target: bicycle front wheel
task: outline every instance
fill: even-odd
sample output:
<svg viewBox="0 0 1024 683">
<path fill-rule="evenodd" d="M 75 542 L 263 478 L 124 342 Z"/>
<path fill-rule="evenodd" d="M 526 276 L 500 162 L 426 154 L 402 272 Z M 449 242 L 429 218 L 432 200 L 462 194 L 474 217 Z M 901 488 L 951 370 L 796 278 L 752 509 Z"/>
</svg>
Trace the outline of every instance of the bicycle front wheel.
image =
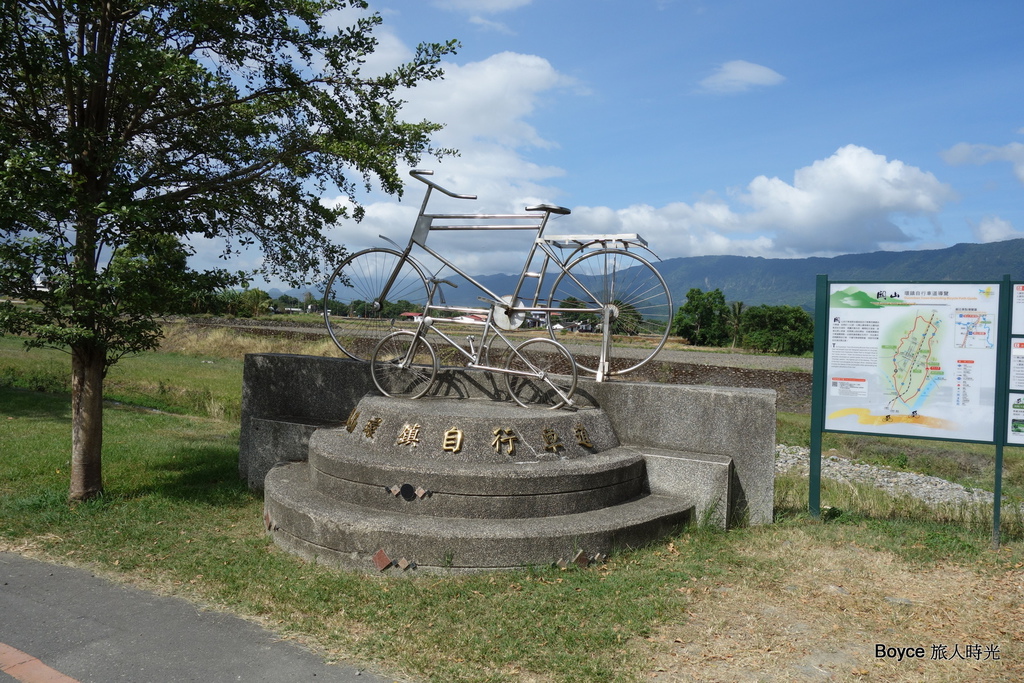
<svg viewBox="0 0 1024 683">
<path fill-rule="evenodd" d="M 436 354 L 432 346 L 414 332 L 403 330 L 388 335 L 381 339 L 374 350 L 371 361 L 371 375 L 376 386 L 386 396 L 416 399 L 424 395 L 434 382 L 438 369 Z"/>
<path fill-rule="evenodd" d="M 578 378 L 578 371 L 572 355 L 560 344 L 544 338 L 531 338 L 509 351 L 505 367 L 506 388 L 513 400 L 522 406 L 544 405 L 552 409 L 562 407 L 575 392 Z"/>
<path fill-rule="evenodd" d="M 378 342 L 386 335 L 405 326 L 412 328 L 415 324 L 413 314 L 422 314 L 429 298 L 426 281 L 419 267 L 412 260 L 403 260 L 401 252 L 386 248 L 372 248 L 354 254 L 345 259 L 335 270 L 328 281 L 323 303 L 325 323 L 332 339 L 339 349 L 351 358 L 362 361 L 369 361 Z M 385 298 L 380 295 L 397 267 L 398 272 Z"/>
<path fill-rule="evenodd" d="M 570 262 L 558 276 L 552 289 L 549 306 L 561 310 L 548 315 L 548 327 L 551 337 L 567 347 L 583 370 L 597 374 L 604 335 L 610 335 L 605 375 L 620 375 L 638 369 L 656 355 L 664 345 L 670 330 L 673 313 L 670 292 L 663 278 L 647 260 L 631 252 L 617 249 L 606 249 L 585 254 Z M 611 330 L 604 330 L 603 310 L 607 307 Z M 586 312 L 576 312 L 572 309 L 590 309 Z"/>
</svg>

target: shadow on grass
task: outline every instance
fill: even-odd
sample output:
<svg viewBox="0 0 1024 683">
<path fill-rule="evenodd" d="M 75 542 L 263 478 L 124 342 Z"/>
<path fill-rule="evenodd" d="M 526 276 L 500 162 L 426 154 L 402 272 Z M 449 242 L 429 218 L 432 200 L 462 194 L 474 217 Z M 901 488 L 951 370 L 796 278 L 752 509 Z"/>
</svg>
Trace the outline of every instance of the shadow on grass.
<svg viewBox="0 0 1024 683">
<path fill-rule="evenodd" d="M 797 502 L 792 499 L 786 499 L 775 505 L 775 522 L 781 525 L 808 525 L 818 528 L 823 534 L 848 539 L 855 538 L 857 543 L 879 550 L 889 551 L 908 561 L 932 564 L 950 561 L 966 563 L 976 561 L 991 554 L 992 528 L 992 508 L 983 504 L 950 505 L 932 508 L 922 504 L 910 505 L 897 500 L 888 508 L 875 504 L 866 509 L 858 508 L 857 501 L 847 500 L 838 501 L 838 506 L 822 505 L 820 518 L 816 519 L 809 514 L 805 501 Z M 1006 544 L 1017 543 L 1024 539 L 1024 514 L 1019 506 L 1004 505 L 1000 528 L 1000 542 Z"/>
<path fill-rule="evenodd" d="M 130 408 L 110 411 L 104 425 L 103 469 L 106 493 L 88 506 L 100 509 L 126 501 L 149 497 L 207 505 L 237 506 L 251 503 L 252 495 L 238 474 L 238 447 L 230 426 L 195 427 L 187 418 L 172 416 L 133 415 Z M 19 421 L 36 419 L 42 423 L 61 424 L 70 421 L 70 402 L 67 395 L 45 393 L 0 386 L 0 426 L 9 419 L 16 426 L 11 435 L 34 433 L 37 429 Z M 55 505 L 66 508 L 67 487 L 63 482 L 54 487 L 52 481 L 39 481 L 40 471 L 65 470 L 65 452 L 59 455 L 38 453 L 43 460 L 49 455 L 54 464 L 41 468 L 32 462 L 39 458 L 22 459 L 22 464 L 12 466 L 4 475 L 22 483 L 14 498 L 24 498 L 20 505 L 26 509 L 42 509 Z"/>
<path fill-rule="evenodd" d="M 4 386 L 0 386 L 0 415 L 8 417 L 21 418 L 43 418 L 55 420 L 70 420 L 70 411 L 71 407 L 70 396 L 65 393 L 52 393 Z"/>
<path fill-rule="evenodd" d="M 197 443 L 187 447 L 183 446 L 167 451 L 158 461 L 151 463 L 155 481 L 135 489 L 133 495 L 157 495 L 168 499 L 201 504 L 223 506 L 241 506 L 251 502 L 253 495 L 238 474 L 238 447 L 220 443 Z"/>
</svg>

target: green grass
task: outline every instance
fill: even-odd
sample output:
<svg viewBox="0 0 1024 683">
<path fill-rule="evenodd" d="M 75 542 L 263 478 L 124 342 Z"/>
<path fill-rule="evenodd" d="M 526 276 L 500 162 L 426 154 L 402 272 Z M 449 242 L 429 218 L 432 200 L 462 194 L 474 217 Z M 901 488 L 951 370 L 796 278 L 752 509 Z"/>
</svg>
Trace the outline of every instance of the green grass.
<svg viewBox="0 0 1024 683">
<path fill-rule="evenodd" d="M 986 562 L 995 571 L 1021 554 L 992 557 L 985 533 L 913 516 L 881 518 L 851 512 L 828 524 L 813 523 L 801 510 L 805 500 L 797 482 L 781 480 L 779 525 L 725 532 L 695 528 L 647 548 L 616 555 L 601 567 L 564 571 L 548 568 L 453 577 L 391 577 L 331 571 L 274 549 L 263 530 L 260 499 L 237 479 L 237 431 L 232 423 L 112 407 L 106 411 L 105 496 L 85 504 L 66 503 L 70 421 L 66 397 L 2 387 L 0 391 L 0 440 L 5 446 L 0 475 L 0 545 L 34 552 L 108 572 L 146 587 L 158 587 L 259 618 L 283 632 L 302 635 L 337 656 L 397 669 L 424 680 L 511 681 L 522 675 L 539 675 L 554 681 L 624 681 L 639 678 L 646 663 L 645 638 L 663 624 L 684 623 L 688 596 L 681 588 L 754 568 L 758 561 L 737 551 L 748 541 L 797 525 L 817 529 L 826 543 L 851 543 L 894 552 L 920 565 Z"/>
<path fill-rule="evenodd" d="M 694 527 L 650 547 L 614 555 L 605 565 L 564 571 L 549 567 L 454 577 L 371 575 L 334 571 L 308 563 L 274 548 L 262 526 L 262 499 L 238 480 L 238 420 L 210 416 L 202 401 L 185 400 L 186 392 L 208 390 L 210 397 L 239 400 L 240 361 L 155 352 L 125 361 L 111 372 L 112 394 L 121 400 L 178 411 L 174 415 L 109 404 L 105 412 L 104 461 L 105 495 L 87 503 L 67 503 L 70 433 L 69 396 L 34 389 L 52 389 L 66 356 L 55 352 L 21 352 L 12 339 L 0 339 L 0 370 L 0 408 L 0 546 L 87 567 L 141 585 L 220 605 L 323 648 L 329 655 L 432 681 L 510 681 L 533 677 L 554 681 L 630 681 L 648 672 L 651 636 L 667 625 L 685 633 L 691 586 L 714 586 L 723 576 L 770 574 L 771 565 L 750 548 L 777 547 L 792 529 L 807 530 L 822 548 L 855 546 L 893 554 L 921 568 L 957 565 L 999 576 L 1024 559 L 1017 520 L 1000 553 L 990 551 L 985 509 L 960 507 L 937 512 L 911 499 L 893 498 L 873 488 L 825 481 L 822 501 L 840 511 L 829 523 L 808 517 L 806 479 L 779 476 L 776 485 L 777 525 L 724 532 Z M 779 441 L 797 445 L 808 438 L 807 416 L 779 415 Z M 899 457 L 867 442 L 829 434 L 827 444 L 863 448 L 863 457 Z M 953 446 L 907 440 L 921 452 Z M 904 449 L 908 467 L 916 463 L 920 453 Z"/>
<path fill-rule="evenodd" d="M 75 505 L 66 503 L 70 428 L 67 397 L 0 387 L 0 441 L 6 444 L 0 467 L 0 539 L 7 547 L 22 548 L 115 572 L 146 585 L 163 586 L 264 618 L 285 631 L 309 634 L 338 653 L 370 661 L 387 662 L 431 680 L 511 680 L 517 671 L 542 671 L 560 680 L 624 680 L 637 670 L 636 642 L 678 605 L 674 588 L 694 575 L 705 575 L 710 559 L 723 560 L 725 534 L 693 532 L 703 539 L 687 564 L 666 568 L 657 549 L 621 554 L 602 571 L 560 571 L 553 568 L 452 578 L 424 577 L 392 579 L 330 571 L 275 550 L 262 530 L 261 498 L 248 491 L 237 476 L 237 431 L 231 423 L 111 407 L 105 411 L 105 494 L 97 500 Z"/>
<path fill-rule="evenodd" d="M 108 400 L 170 412 L 237 420 L 241 412 L 241 384 L 243 363 L 241 359 L 205 357 L 182 353 L 146 353 L 123 358 L 110 369 L 104 383 L 104 397 Z M 49 349 L 36 349 L 26 352 L 22 340 L 16 337 L 0 337 L 0 385 L 39 391 L 69 392 L 71 380 L 70 357 L 66 352 Z"/>
</svg>

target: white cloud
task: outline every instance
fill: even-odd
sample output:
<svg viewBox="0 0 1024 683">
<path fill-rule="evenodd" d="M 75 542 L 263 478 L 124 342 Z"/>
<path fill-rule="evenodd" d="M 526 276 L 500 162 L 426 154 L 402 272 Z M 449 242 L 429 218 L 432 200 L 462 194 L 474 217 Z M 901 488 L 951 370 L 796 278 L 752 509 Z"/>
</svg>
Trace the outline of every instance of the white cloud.
<svg viewBox="0 0 1024 683">
<path fill-rule="evenodd" d="M 724 63 L 711 75 L 700 82 L 700 89 L 705 92 L 725 94 L 743 92 L 755 87 L 764 87 L 777 85 L 783 82 L 786 78 L 777 72 L 767 67 L 742 60 L 735 60 Z"/>
<path fill-rule="evenodd" d="M 658 207 L 642 204 L 625 207 L 579 206 L 552 226 L 550 233 L 640 233 L 662 258 L 716 254 L 755 255 L 769 257 L 830 255 L 910 246 L 934 235 L 923 235 L 915 226 L 928 223 L 956 194 L 929 172 L 853 144 L 794 171 L 791 181 L 759 175 L 740 188 L 711 192 L 692 202 L 674 202 Z M 432 180 L 456 192 L 479 195 L 478 202 L 457 201 L 434 195 L 432 212 L 521 212 L 524 206 L 539 202 L 560 203 L 556 182 L 564 170 L 529 162 L 532 149 L 558 147 L 532 123 L 532 116 L 568 93 L 579 94 L 581 86 L 540 56 L 506 52 L 467 64 L 446 63 L 444 80 L 424 83 L 404 94 L 403 118 L 412 121 L 426 119 L 446 124 L 435 136 L 435 146 L 459 148 L 461 155 L 438 162 L 426 158 L 420 165 L 436 170 Z M 518 272 L 532 240 L 528 232 L 461 232 L 432 234 L 429 244 L 470 273 Z M 403 245 L 408 240 L 425 188 L 410 177 L 404 201 L 375 197 L 365 202 L 366 216 L 360 224 L 348 223 L 331 237 L 353 250 L 382 245 L 381 233 Z M 706 89 L 725 92 L 780 83 L 784 77 L 769 69 L 745 62 L 730 62 L 702 84 Z M 380 37 L 381 63 L 391 67 L 412 53 L 396 36 L 384 31 Z M 1016 233 L 1004 220 L 992 218 L 974 227 L 980 239 L 1001 239 Z M 962 145 L 949 152 L 951 159 L 988 161 L 996 148 Z M 998 153 L 1010 157 L 1016 148 L 1010 145 Z M 491 3 L 493 11 L 516 4 Z M 347 200 L 327 198 L 328 204 Z"/>
<path fill-rule="evenodd" d="M 757 177 L 751 182 L 741 200 L 755 210 L 748 218 L 750 230 L 777 230 L 777 248 L 801 252 L 856 250 L 860 247 L 912 240 L 890 218 L 894 214 L 917 216 L 935 214 L 955 195 L 951 188 L 931 174 L 897 160 L 892 161 L 863 147 L 847 145 L 830 157 L 795 171 L 792 186 L 776 178 Z"/>
<path fill-rule="evenodd" d="M 837 254 L 904 248 L 933 236 L 914 232 L 913 224 L 931 220 L 956 193 L 930 173 L 851 144 L 831 155 L 795 171 L 791 182 L 765 176 L 754 177 L 747 185 L 721 196 L 711 193 L 692 203 L 675 202 L 659 207 L 641 204 L 625 207 L 579 206 L 550 227 L 549 234 L 578 234 L 639 233 L 661 258 L 722 254 L 780 257 L 829 256 Z M 557 202 L 557 190 L 549 182 L 561 174 L 560 169 L 535 166 L 522 158 L 513 144 L 491 143 L 475 143 L 464 158 L 446 161 L 431 179 L 457 192 L 479 194 L 479 201 L 431 200 L 432 210 L 444 212 L 521 212 L 524 206 L 538 201 Z M 471 273 L 518 272 L 530 244 L 530 234 L 512 231 L 484 233 L 460 232 L 431 234 L 429 244 Z M 337 236 L 353 249 L 382 244 L 377 234 L 383 234 L 405 246 L 422 196 L 421 185 L 411 180 L 404 203 L 380 202 L 367 205 L 367 215 L 362 223 Z M 1011 225 L 999 219 L 988 219 L 974 228 L 980 240 L 989 241 L 1017 236 Z M 459 134 L 469 136 L 474 126 L 466 122 L 467 130 Z"/>
<path fill-rule="evenodd" d="M 558 190 L 547 183 L 563 174 L 561 168 L 539 165 L 528 160 L 530 148 L 551 148 L 556 144 L 542 137 L 529 120 L 533 112 L 546 105 L 556 92 L 578 87 L 575 81 L 559 73 L 547 60 L 536 56 L 505 52 L 465 65 L 446 63 L 444 80 L 428 82 L 402 94 L 408 103 L 403 109 L 403 118 L 412 121 L 424 119 L 445 123 L 445 128 L 434 135 L 435 146 L 459 148 L 459 157 L 447 157 L 440 163 L 428 158 L 421 161 L 421 166 L 436 171 L 431 180 L 457 193 L 478 195 L 478 201 L 453 200 L 436 193 L 431 198 L 430 212 L 472 213 L 476 212 L 521 213 L 526 205 L 557 201 Z M 518 272 L 530 243 L 526 232 L 454 233 L 432 233 L 429 244 L 472 273 L 487 272 Z M 390 199 L 365 203 L 366 215 L 361 224 L 348 224 L 333 237 L 353 250 L 381 244 L 380 233 L 405 246 L 426 187 L 411 178 L 407 179 L 405 199 L 399 204 Z M 345 199 L 324 199 L 329 205 Z"/>
<path fill-rule="evenodd" d="M 989 243 L 1024 237 L 1024 232 L 1016 230 L 1010 222 L 996 216 L 989 216 L 982 219 L 979 223 L 971 225 L 973 237 L 982 243 Z"/>
<path fill-rule="evenodd" d="M 460 156 L 446 159 L 437 166 L 435 181 L 458 192 L 479 195 L 484 211 L 521 211 L 526 202 L 553 201 L 553 190 L 540 184 L 564 173 L 560 168 L 539 166 L 526 159 L 530 148 L 548 149 L 557 145 L 543 137 L 528 121 L 534 112 L 548 103 L 555 92 L 576 86 L 573 80 L 561 74 L 544 58 L 506 52 L 466 65 L 445 65 L 445 80 L 427 83 L 407 93 L 406 119 L 413 120 L 425 119 L 443 122 L 446 126 L 435 135 L 435 145 L 460 149 Z M 422 186 L 411 179 L 407 186 L 415 197 L 420 193 Z"/>
<path fill-rule="evenodd" d="M 513 10 L 531 4 L 532 0 L 435 0 L 434 4 L 443 9 L 488 14 L 498 13 Z"/>
<path fill-rule="evenodd" d="M 993 162 L 1008 162 L 1013 165 L 1015 176 L 1024 184 L 1024 144 L 1014 142 L 1000 147 L 982 144 L 959 143 L 942 153 L 943 158 L 948 164 L 955 165 L 973 164 L 981 165 Z"/>
<path fill-rule="evenodd" d="M 470 23 L 485 29 L 490 30 L 509 35 L 515 35 L 515 32 L 503 23 L 491 20 L 478 16 L 472 16 L 469 20 Z"/>
<path fill-rule="evenodd" d="M 639 232 L 663 258 L 716 254 L 754 255 L 772 257 L 827 255 L 884 249 L 921 239 L 920 235 L 910 234 L 896 223 L 920 217 L 931 218 L 956 195 L 949 186 L 928 172 L 850 144 L 829 157 L 795 171 L 792 184 L 775 177 L 757 176 L 746 187 L 731 194 L 732 203 L 713 195 L 692 204 L 675 203 L 659 208 L 637 205 L 617 210 L 600 207 L 578 207 L 571 218 L 576 232 Z"/>
<path fill-rule="evenodd" d="M 503 23 L 485 18 L 485 15 L 492 15 L 517 9 L 531 4 L 533 0 L 435 0 L 434 5 L 442 9 L 469 14 L 468 22 L 481 28 L 515 36 L 515 32 Z"/>
<path fill-rule="evenodd" d="M 366 76 L 381 76 L 393 70 L 397 67 L 412 60 L 415 55 L 414 50 L 408 46 L 388 28 L 381 28 L 374 32 L 377 43 L 372 53 L 367 56 L 361 70 Z"/>
<path fill-rule="evenodd" d="M 506 147 L 531 146 L 549 148 L 554 144 L 544 139 L 526 120 L 542 103 L 542 95 L 554 89 L 570 87 L 574 81 L 558 72 L 547 60 L 537 56 L 503 52 L 481 61 L 464 65 L 444 64 L 445 75 L 443 80 L 424 83 L 406 94 L 409 101 L 405 111 L 409 119 L 421 117 L 445 123 L 445 129 L 436 136 L 439 144 L 461 147 L 475 141 L 491 141 Z"/>
</svg>

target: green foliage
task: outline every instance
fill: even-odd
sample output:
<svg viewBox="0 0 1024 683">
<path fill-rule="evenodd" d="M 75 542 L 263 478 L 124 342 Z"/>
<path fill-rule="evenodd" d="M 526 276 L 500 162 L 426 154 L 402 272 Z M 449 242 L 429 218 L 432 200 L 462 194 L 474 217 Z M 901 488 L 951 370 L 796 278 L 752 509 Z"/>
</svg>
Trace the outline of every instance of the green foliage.
<svg viewBox="0 0 1024 683">
<path fill-rule="evenodd" d="M 344 303 L 330 298 L 326 303 L 327 308 L 331 311 L 331 315 L 348 316 L 350 312 L 350 307 Z M 302 310 L 306 310 L 305 306 Z"/>
<path fill-rule="evenodd" d="M 273 304 L 274 308 L 280 313 L 283 313 L 286 308 L 300 308 L 300 303 L 299 298 L 285 294 L 281 294 Z"/>
<path fill-rule="evenodd" d="M 108 338 L 109 319 L 158 312 L 197 276 L 185 270 L 186 235 L 225 238 L 225 255 L 242 245 L 259 244 L 265 255 L 264 273 L 295 281 L 316 273 L 322 261 L 336 262 L 343 251 L 322 233 L 342 218 L 362 216 L 354 192 L 376 178 L 387 192 L 401 192 L 398 162 L 411 163 L 429 151 L 429 135 L 439 127 L 431 122 L 407 123 L 399 119 L 399 90 L 440 77 L 439 58 L 455 49 L 455 43 L 421 45 L 410 62 L 380 76 L 362 76 L 359 68 L 376 43 L 373 32 L 382 22 L 378 14 L 361 16 L 352 27 L 331 33 L 322 22 L 324 15 L 344 8 L 367 9 L 361 1 L 258 0 L 238 5 L 213 2 L 175 3 L 4 3 L 0 27 L 0 111 L 0 241 L 0 291 L 16 297 L 41 299 L 45 315 L 20 314 L 8 308 L 0 322 L 6 329 L 31 329 L 59 345 Z M 352 198 L 354 209 L 324 207 L 316 191 L 331 183 Z M 219 271 L 207 273 L 203 284 L 223 286 L 238 279 Z M 184 276 L 167 288 L 135 287 L 139 280 L 162 286 L 160 273 Z M 152 327 L 136 319 L 122 331 L 148 337 Z M 138 263 L 118 273 L 116 258 L 127 249 Z M 35 291 L 37 277 L 53 284 L 49 293 Z"/>
<path fill-rule="evenodd" d="M 18 306 L 10 301 L 0 302 L 0 330 L 26 335 L 24 341 L 29 347 L 92 348 L 100 351 L 107 367 L 123 356 L 156 347 L 161 330 L 153 316 L 190 312 L 196 303 L 217 287 L 234 280 L 233 276 L 223 271 L 196 272 L 187 267 L 187 252 L 176 236 L 144 233 L 134 234 L 112 252 L 105 268 L 71 262 L 65 270 L 59 270 L 47 261 L 56 253 L 55 246 L 35 237 L 26 238 L 12 237 L 16 230 L 0 231 L 7 241 L 0 241 L 0 287 L 29 299 L 32 306 Z M 48 289 L 19 290 L 18 281 L 35 272 L 32 264 L 48 263 L 43 270 Z"/>
<path fill-rule="evenodd" d="M 687 294 L 686 303 L 679 308 L 673 320 L 673 333 L 689 340 L 691 344 L 703 346 L 723 346 L 729 339 L 729 330 L 726 320 L 729 310 L 722 292 L 718 289 L 706 292 L 697 288 L 691 288 Z"/>
<path fill-rule="evenodd" d="M 225 257 L 253 244 L 263 252 L 262 274 L 296 284 L 318 275 L 322 263 L 338 262 L 344 251 L 324 234 L 342 219 L 363 216 L 355 192 L 376 182 L 388 193 L 401 193 L 400 164 L 414 164 L 423 153 L 435 153 L 428 141 L 438 124 L 400 120 L 401 90 L 441 76 L 440 59 L 455 49 L 456 43 L 420 45 L 411 61 L 377 77 L 362 74 L 362 65 L 377 45 L 373 33 L 383 20 L 361 0 L 252 0 L 244 3 L 59 0 L 52 2 L 4 2 L 0 7 L 0 217 L 0 292 L 33 305 L 0 304 L 0 330 L 26 335 L 28 345 L 71 349 L 76 423 L 75 460 L 94 472 L 78 489 L 72 472 L 72 497 L 98 494 L 102 380 L 108 368 L 123 356 L 155 347 L 161 330 L 153 317 L 209 305 L 213 291 L 245 283 L 245 274 L 218 269 L 199 273 L 188 269 L 189 237 L 223 240 Z M 267 294 L 251 289 L 229 304 L 255 316 L 270 307 Z M 329 185 L 352 200 L 329 208 L 319 198 Z M 353 16 L 354 25 L 334 31 L 327 26 L 338 16 Z"/>
<path fill-rule="evenodd" d="M 421 307 L 415 306 L 407 300 L 403 299 L 395 302 L 384 301 L 382 307 L 382 315 L 386 317 L 397 318 L 403 313 L 408 312 L 422 312 Z"/>
<path fill-rule="evenodd" d="M 592 313 L 575 313 L 570 311 L 573 309 L 580 309 L 585 307 L 584 302 L 573 296 L 568 296 L 561 301 L 557 317 L 556 321 L 564 326 L 570 323 L 588 323 L 595 326 L 599 321 L 599 316 Z"/>
<path fill-rule="evenodd" d="M 245 289 L 241 294 L 240 299 L 240 303 L 243 315 L 247 317 L 257 317 L 260 315 L 265 315 L 270 312 L 272 301 L 269 296 L 265 291 L 258 289 Z"/>
<path fill-rule="evenodd" d="M 759 351 L 792 355 L 801 355 L 813 351 L 814 344 L 813 333 L 814 318 L 802 308 L 795 306 L 778 306 L 763 305 L 751 307 L 744 312 L 743 341 L 745 347 Z"/>
<path fill-rule="evenodd" d="M 731 346 L 734 348 L 740 340 L 742 334 L 742 330 L 744 319 L 744 302 L 740 301 L 734 301 L 729 303 L 729 308 L 726 315 L 726 324 L 731 342 Z"/>
</svg>

